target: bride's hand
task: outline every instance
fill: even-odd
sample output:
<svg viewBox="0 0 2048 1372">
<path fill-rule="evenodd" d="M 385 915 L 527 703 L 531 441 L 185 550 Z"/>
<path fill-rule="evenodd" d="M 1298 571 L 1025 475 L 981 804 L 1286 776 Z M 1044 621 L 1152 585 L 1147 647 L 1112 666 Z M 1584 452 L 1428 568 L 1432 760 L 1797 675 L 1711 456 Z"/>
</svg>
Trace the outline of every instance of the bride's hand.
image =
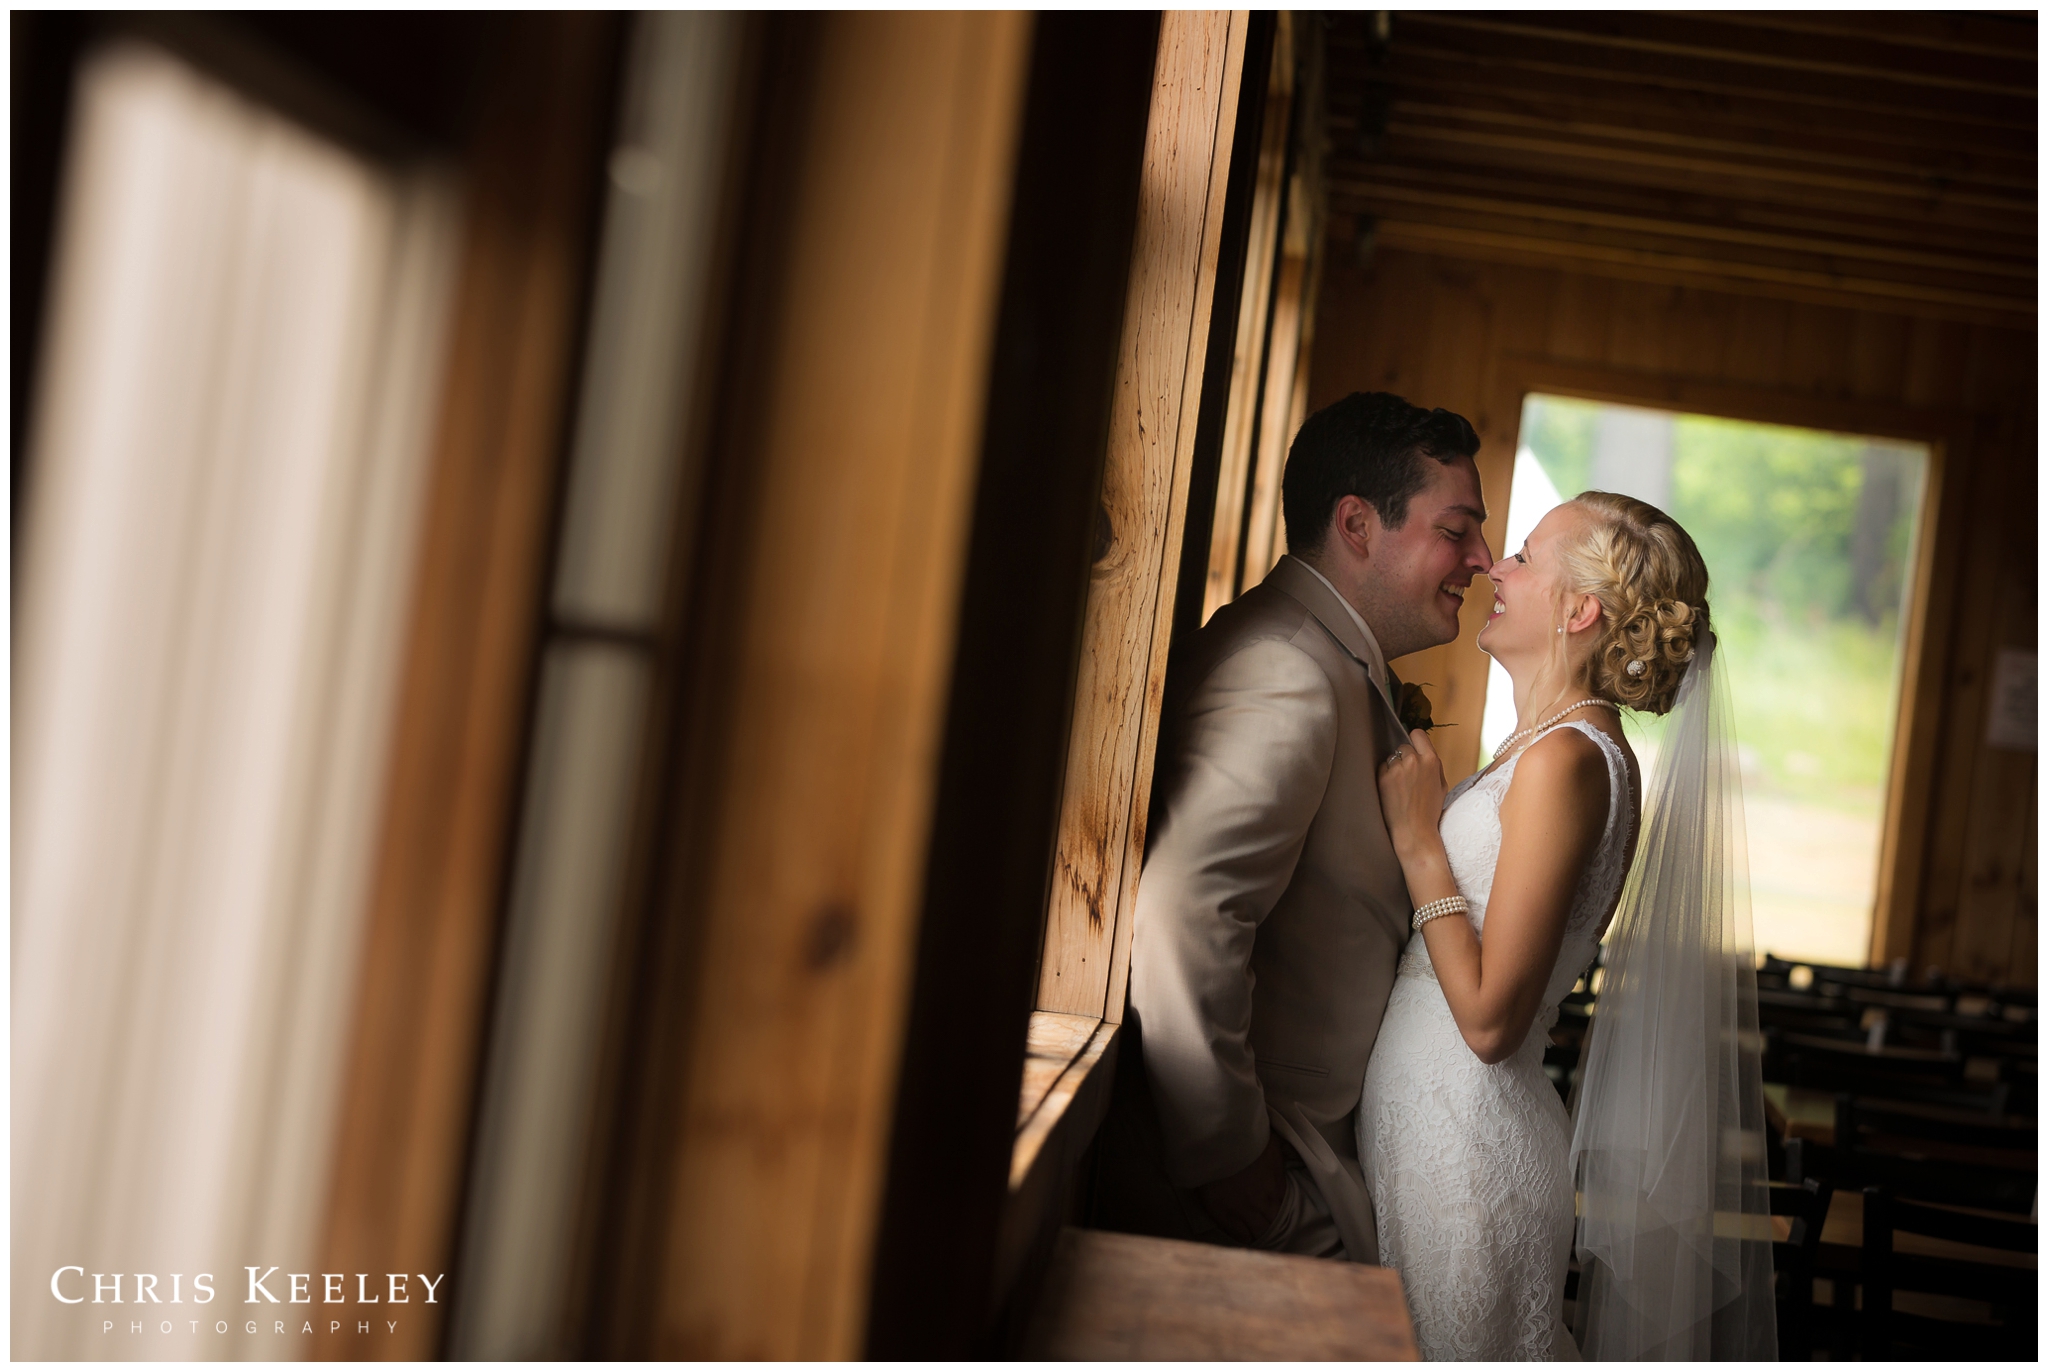
<svg viewBox="0 0 2048 1372">
<path fill-rule="evenodd" d="M 1406 856 L 1418 843 L 1436 840 L 1446 789 L 1442 766 L 1425 730 L 1412 730 L 1408 743 L 1392 751 L 1379 767 L 1378 780 L 1383 816 L 1397 853 Z"/>
</svg>

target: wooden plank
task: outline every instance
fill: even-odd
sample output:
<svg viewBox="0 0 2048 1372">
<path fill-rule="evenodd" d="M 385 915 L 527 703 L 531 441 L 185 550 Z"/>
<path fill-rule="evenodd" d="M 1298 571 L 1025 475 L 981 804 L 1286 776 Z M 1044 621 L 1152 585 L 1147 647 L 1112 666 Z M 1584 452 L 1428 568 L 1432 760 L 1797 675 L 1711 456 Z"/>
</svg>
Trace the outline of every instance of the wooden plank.
<svg viewBox="0 0 2048 1372">
<path fill-rule="evenodd" d="M 1062 1234 L 1045 1294 L 1021 1355 L 1034 1359 L 1100 1361 L 1177 1360 L 1213 1361 L 1420 1360 L 1398 1274 L 1389 1268 L 1091 1230 L 1069 1229 Z"/>
<path fill-rule="evenodd" d="M 2026 279 L 2036 271 L 2027 235 L 2034 205 L 2033 191 L 1998 196 L 1935 192 L 1922 184 L 1857 190 L 1815 184 L 1813 177 L 1783 179 L 1721 170 L 1681 158 L 1613 159 L 1586 142 L 1459 138 L 1445 131 L 1412 138 L 1391 131 L 1382 156 L 1371 160 L 1347 159 L 1337 163 L 1331 190 L 1341 204 L 1389 203 L 1481 214 L 1509 213 L 1562 226 L 1643 232 L 1806 257 L 1829 253 L 1900 267 L 1944 271 L 1978 250 L 1997 259 L 1974 274 Z"/>
<path fill-rule="evenodd" d="M 1020 1129 L 1031 1119 L 1055 1084 L 1086 1048 L 1100 1025 L 1099 1018 L 1035 1010 L 1027 1029 L 1025 1066 L 1018 1105 L 1018 1124 Z"/>
<path fill-rule="evenodd" d="M 1751 421 L 1924 442 L 1955 442 L 1971 433 L 1974 417 L 1956 409 L 1912 406 L 1809 392 L 1803 389 L 1733 384 L 1673 374 L 1559 361 L 1523 353 L 1502 356 L 1500 364 L 1517 385 L 1547 393 L 1708 414 Z"/>
<path fill-rule="evenodd" d="M 1128 947 L 1128 898 L 1135 888 L 1164 676 L 1179 554 L 1248 15 L 1171 12 L 1162 21 L 1153 122 L 1150 126 L 1114 415 L 1101 492 L 1110 545 L 1097 561 L 1089 594 L 1039 991 L 1038 1008 L 1121 1020 L 1124 988 L 1111 977 L 1119 943 Z"/>
<path fill-rule="evenodd" d="M 326 1270 L 440 1272 L 451 1269 L 507 847 L 512 837 L 516 771 L 524 738 L 528 688 L 572 365 L 589 225 L 586 192 L 603 134 L 612 25 L 594 15 L 529 16 L 508 36 L 482 144 L 472 152 L 462 267 L 397 710 L 387 803 L 381 825 L 323 1244 Z M 375 1356 L 408 1360 L 436 1354 L 446 1304 L 416 1304 Z"/>
<path fill-rule="evenodd" d="M 1740 16 L 1611 11 L 1573 14 L 1530 12 L 1517 15 L 1512 30 L 1534 32 L 1628 52 L 1669 53 L 1760 64 L 1787 70 L 1952 89 L 1986 90 L 2031 96 L 2037 83 L 2032 37 L 2003 48 L 1986 45 L 1962 46 L 1838 27 L 1819 33 L 1798 25 L 1782 25 L 1765 35 L 1745 26 Z"/>
<path fill-rule="evenodd" d="M 1757 262 L 1692 248 L 1673 250 L 1592 242 L 1580 237 L 1558 237 L 1431 223 L 1412 217 L 1379 219 L 1378 232 L 1383 245 L 1452 256 L 1470 255 L 1484 260 L 1517 261 L 1609 273 L 1630 278 L 1722 289 L 1764 291 L 1779 297 L 1848 307 L 1940 312 L 2009 327 L 2030 325 L 2036 313 L 2033 297 L 1969 287 L 1907 281 L 1865 270 L 1831 270 Z"/>
<path fill-rule="evenodd" d="M 1980 12 L 1840 11 L 1719 11 L 1715 16 L 1725 22 L 1772 30 L 1828 36 L 1847 34 L 1917 48 L 1992 55 L 2034 54 L 2038 40 L 2038 24 L 2033 11 Z"/>
<path fill-rule="evenodd" d="M 1975 804 L 1985 788 L 1978 771 L 1990 758 L 1983 741 L 1992 662 L 2001 627 L 1995 588 L 2008 571 L 2004 561 L 2010 551 L 2002 539 L 1970 536 L 2000 496 L 1997 463 L 1979 457 L 1977 461 L 1950 462 L 1945 477 L 1960 509 L 1954 537 L 1956 567 L 1948 641 L 1939 655 L 1940 687 L 1932 696 L 1940 704 L 1931 722 L 1937 754 L 1927 778 L 1926 852 L 1912 943 L 1894 945 L 1894 956 L 1909 946 L 1914 967 L 1937 966 L 1950 973 L 1971 975 L 1959 962 L 1982 964 L 1958 938 L 1969 876 L 1973 825 L 1983 819 Z M 1989 428 L 1969 450 L 1973 455 L 2002 452 L 2016 435 Z"/>
<path fill-rule="evenodd" d="M 1966 742 L 1977 755 L 1970 791 L 1969 816 L 1950 965 L 1955 974 L 1974 980 L 2005 981 L 2014 969 L 2008 961 L 2013 950 L 2036 793 L 2038 754 L 1991 747 L 1982 724 Z M 1975 505 L 1973 520 L 1989 535 L 1974 542 L 1993 551 L 1992 561 L 1976 573 L 1977 595 L 1994 603 L 1995 610 L 1982 643 L 1958 646 L 1977 660 L 1980 678 L 1989 685 L 2001 649 L 2034 649 L 2037 602 L 2032 576 L 2038 539 L 2031 461 L 1997 464 L 1986 471 L 1985 493 Z M 2005 444 L 2016 445 L 2032 456 L 2032 442 L 2014 426 L 2003 435 Z"/>
<path fill-rule="evenodd" d="M 769 170 L 788 180 L 767 269 L 776 292 L 748 329 L 751 368 L 723 464 L 746 473 L 718 591 L 729 638 L 705 667 L 718 681 L 703 726 L 720 740 L 689 804 L 701 827 L 684 903 L 698 935 L 678 1062 L 661 1105 L 673 1126 L 651 1297 L 639 1311 L 639 1350 L 663 1357 L 856 1357 L 861 1350 L 962 571 L 1032 21 L 1017 14 L 843 14 L 805 23 L 802 84 L 787 156 Z M 791 557 L 787 518 L 794 511 L 830 512 L 805 524 L 802 558 Z"/>
<path fill-rule="evenodd" d="M 1979 83 L 1908 79 L 1899 73 L 1800 70 L 1773 62 L 1767 43 L 1736 54 L 1675 53 L 1653 40 L 1618 38 L 1603 41 L 1591 34 L 1548 28 L 1521 12 L 1508 19 L 1487 14 L 1406 13 L 1395 26 L 1394 60 L 1413 46 L 1562 74 L 1597 72 L 1652 86 L 1738 96 L 1753 94 L 1770 96 L 1824 110 L 1856 113 L 1906 110 L 1995 127 L 2032 127 L 2035 117 L 2034 91 L 2020 83 Z"/>
<path fill-rule="evenodd" d="M 2038 186 L 2037 164 L 2021 154 L 1982 146 L 1927 146 L 1902 138 L 1878 138 L 1855 126 L 1835 128 L 1807 124 L 1788 140 L 1786 130 L 1724 120 L 1703 128 L 1699 121 L 1643 104 L 1514 92 L 1470 85 L 1414 82 L 1394 73 L 1387 112 L 1389 132 L 1401 125 L 1456 128 L 1469 133 L 1593 141 L 1621 153 L 1631 150 L 1692 155 L 1711 162 L 1746 165 L 1776 175 L 1806 171 L 1858 175 L 1881 181 L 1910 180 L 1925 184 L 1936 177 L 1950 184 L 2026 192 Z M 1358 146 L 1359 110 L 1332 111 L 1333 146 L 1340 149 Z"/>
<path fill-rule="evenodd" d="M 1073 1182 L 1109 1110 L 1121 1044 L 1121 1026 L 1104 1022 L 1049 1094 L 1047 1102 L 1023 1125 L 1012 1155 L 1007 1194 L 994 1259 L 995 1291 L 1002 1294 L 1009 1340 L 1014 1341 L 1032 1295 L 1051 1258 L 1060 1227 L 1073 1204 Z"/>
<path fill-rule="evenodd" d="M 1262 366 L 1271 334 L 1270 309 L 1275 259 L 1281 245 L 1280 224 L 1288 190 L 1287 167 L 1294 97 L 1293 15 L 1281 11 L 1277 21 L 1267 99 L 1261 125 L 1259 157 L 1242 294 L 1236 329 L 1201 623 L 1240 593 L 1244 583 L 1241 573 L 1247 490 L 1251 475 Z"/>
<path fill-rule="evenodd" d="M 1865 213 L 1852 213 L 1835 198 L 1758 194 L 1755 186 L 1670 183 L 1687 179 L 1677 169 L 1656 178 L 1594 164 L 1576 152 L 1554 158 L 1480 158 L 1458 162 L 1417 149 L 1408 159 L 1341 163 L 1330 193 L 1344 209 L 1446 224 L 1504 215 L 1528 222 L 1523 233 L 1655 233 L 1668 253 L 1692 243 L 1694 252 L 1748 252 L 1763 262 L 1805 262 L 1828 255 L 1860 262 L 1857 270 L 1917 272 L 1917 278 L 1985 278 L 1982 287 L 2034 281 L 2038 273 L 2025 227 L 2035 213 L 2033 192 L 1973 221 L 1943 221 L 1929 216 L 1926 195 L 1866 203 Z"/>
<path fill-rule="evenodd" d="M 1472 422 L 1482 443 L 1475 459 L 1490 517 L 1504 528 L 1518 406 L 1499 412 L 1489 400 L 1488 379 L 1497 348 L 1493 340 L 1500 311 L 1488 297 L 1483 283 L 1493 275 L 1485 269 L 1461 263 L 1456 273 L 1438 274 L 1438 298 L 1427 312 L 1428 324 L 1414 344 L 1424 363 L 1423 379 L 1409 397 L 1418 404 L 1454 409 Z M 1433 736 L 1449 777 L 1461 777 L 1476 766 L 1489 660 L 1476 646 L 1475 637 L 1491 605 L 1483 582 L 1460 610 L 1460 634 L 1454 641 L 1397 660 L 1391 665 L 1404 682 L 1422 686 L 1431 701 L 1434 721 L 1440 726 Z"/>
<path fill-rule="evenodd" d="M 1271 504 L 1266 565 L 1269 570 L 1288 549 L 1283 510 L 1277 494 L 1284 471 L 1285 459 L 1310 412 L 1308 403 L 1311 387 L 1315 316 L 1322 272 L 1328 255 L 1325 234 L 1314 232 L 1308 249 L 1307 278 L 1297 312 L 1299 316 L 1299 337 L 1286 428 L 1287 446 L 1280 451 L 1279 470 L 1271 479 L 1276 495 Z"/>
<path fill-rule="evenodd" d="M 1094 1124 L 1068 1126 L 1066 1117 L 1084 1091 L 1106 1091 L 1112 1063 L 1105 1067 L 1106 1055 L 1120 1028 L 1116 1024 L 1060 1015 L 1060 1020 L 1079 1021 L 1085 1028 L 1059 1072 L 1053 1077 L 1045 1094 L 1022 1120 L 1012 1158 L 1010 1186 L 1013 1193 L 1023 1186 L 1052 1132 L 1064 1126 L 1073 1127 L 1083 1149 L 1093 1137 Z M 1062 1168 L 1062 1175 L 1071 1178 L 1072 1168 Z"/>
<path fill-rule="evenodd" d="M 1412 37 L 1398 39 L 1388 70 L 1394 84 L 1405 90 L 1421 86 L 1446 91 L 1479 87 L 1507 96 L 1579 102 L 1591 107 L 1639 107 L 1675 118 L 1690 117 L 1730 128 L 1777 134 L 1794 143 L 1811 130 L 1838 135 L 1852 129 L 1872 137 L 1891 138 L 1914 147 L 1939 149 L 1979 147 L 2006 155 L 2024 155 L 2035 134 L 2031 124 L 1989 124 L 1960 117 L 1938 106 L 1841 109 L 1801 98 L 1798 94 L 1665 82 L 1644 84 L 1621 65 L 1613 67 L 1526 61 L 1459 50 L 1454 44 L 1418 42 Z M 1362 79 L 1364 63 L 1354 58 L 1346 77 Z"/>
<path fill-rule="evenodd" d="M 1295 393 L 1301 368 L 1313 224 L 1300 176 L 1290 179 L 1288 226 L 1276 284 L 1244 551 L 1243 586 L 1260 583 L 1279 558 L 1282 534 L 1281 487 L 1287 453 L 1295 431 Z"/>
</svg>

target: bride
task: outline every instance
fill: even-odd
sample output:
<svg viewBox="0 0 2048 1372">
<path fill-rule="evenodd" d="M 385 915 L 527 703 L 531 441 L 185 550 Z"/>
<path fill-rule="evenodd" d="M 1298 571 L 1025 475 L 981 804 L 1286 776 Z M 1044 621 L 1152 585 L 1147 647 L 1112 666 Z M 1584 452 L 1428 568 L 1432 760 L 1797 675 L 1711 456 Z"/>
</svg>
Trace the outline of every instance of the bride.
<svg viewBox="0 0 2048 1372">
<path fill-rule="evenodd" d="M 1496 602 L 1478 641 L 1512 676 L 1519 724 L 1487 769 L 1445 794 L 1441 765 L 1423 731 L 1388 757 L 1379 776 L 1384 812 L 1415 908 L 1414 928 L 1365 1078 L 1358 1118 L 1359 1153 L 1376 1212 L 1381 1261 L 1400 1271 L 1423 1356 L 1434 1360 L 1774 1358 L 1775 1350 L 1754 990 L 1740 857 L 1739 786 L 1724 704 L 1714 698 L 1706 567 L 1689 535 L 1659 509 L 1625 496 L 1590 491 L 1550 512 L 1518 552 L 1491 570 Z M 1560 1002 L 1593 962 L 1614 925 L 1573 1117 L 1543 1072 L 1543 1052 Z M 1619 723 L 1622 707 L 1667 716 L 1647 815 L 1638 763 Z M 1576 1231 L 1581 1264 L 1575 1339 L 1564 1323 L 1564 1285 Z"/>
</svg>

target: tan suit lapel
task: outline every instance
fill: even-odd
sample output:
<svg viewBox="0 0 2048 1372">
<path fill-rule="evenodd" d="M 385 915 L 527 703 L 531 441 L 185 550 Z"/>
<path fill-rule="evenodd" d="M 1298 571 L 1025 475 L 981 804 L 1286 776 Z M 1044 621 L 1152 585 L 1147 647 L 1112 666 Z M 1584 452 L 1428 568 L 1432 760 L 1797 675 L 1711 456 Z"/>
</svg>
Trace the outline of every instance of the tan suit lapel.
<svg viewBox="0 0 2048 1372">
<path fill-rule="evenodd" d="M 1385 711 L 1380 727 L 1387 744 L 1380 753 L 1406 739 L 1405 731 L 1400 728 L 1398 705 L 1388 692 L 1388 670 L 1378 647 L 1367 639 L 1351 609 L 1345 605 L 1318 574 L 1294 556 L 1283 556 L 1266 580 L 1302 605 L 1363 669 Z"/>
</svg>

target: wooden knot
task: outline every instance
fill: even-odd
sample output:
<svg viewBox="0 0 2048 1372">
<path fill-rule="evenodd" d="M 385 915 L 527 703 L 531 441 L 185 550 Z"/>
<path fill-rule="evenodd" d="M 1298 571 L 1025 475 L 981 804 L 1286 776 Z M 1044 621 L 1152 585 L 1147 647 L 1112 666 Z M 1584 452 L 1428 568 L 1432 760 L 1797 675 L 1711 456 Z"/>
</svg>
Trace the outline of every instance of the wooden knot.
<svg viewBox="0 0 2048 1372">
<path fill-rule="evenodd" d="M 811 971 L 822 971 L 843 960 L 849 955 L 855 940 L 857 922 L 853 911 L 847 903 L 834 901 L 827 904 L 814 915 L 805 941 L 804 962 Z"/>
</svg>

